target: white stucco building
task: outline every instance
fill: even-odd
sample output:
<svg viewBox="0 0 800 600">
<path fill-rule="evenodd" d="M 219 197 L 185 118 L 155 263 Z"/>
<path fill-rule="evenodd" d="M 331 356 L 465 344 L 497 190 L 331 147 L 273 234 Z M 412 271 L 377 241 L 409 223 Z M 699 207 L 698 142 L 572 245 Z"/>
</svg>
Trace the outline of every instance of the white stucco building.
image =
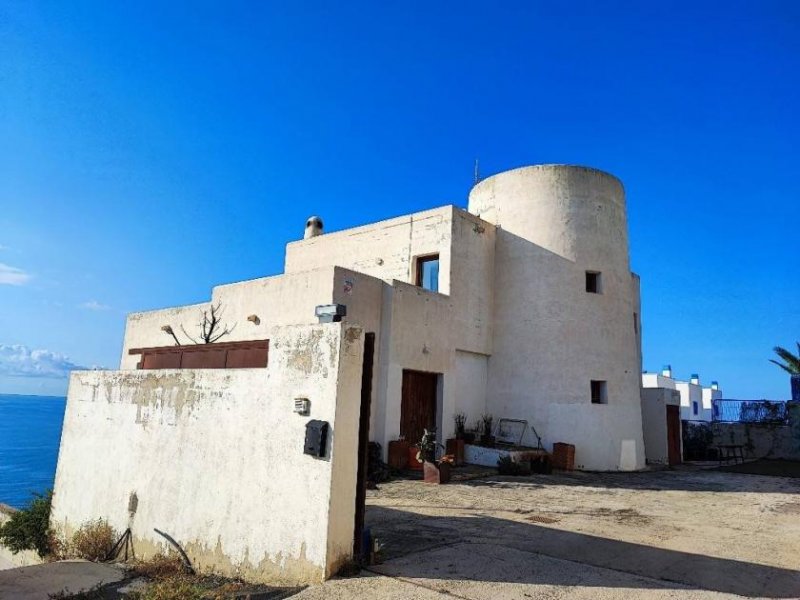
<svg viewBox="0 0 800 600">
<path fill-rule="evenodd" d="M 283 274 L 214 287 L 207 302 L 129 315 L 119 371 L 72 374 L 57 474 L 52 521 L 68 531 L 88 519 L 104 517 L 121 530 L 127 526 L 144 553 L 162 541 L 152 531 L 159 527 L 188 544 L 191 557 L 222 572 L 246 572 L 257 578 L 314 581 L 331 575 L 353 552 L 353 523 L 364 500 L 355 496 L 356 469 L 368 438 L 384 446 L 401 437 L 416 443 L 424 427 L 436 427 L 442 441 L 454 435 L 454 413 L 467 413 L 470 425 L 487 412 L 499 419 L 526 420 L 538 433 L 546 450 L 558 441 L 575 445 L 575 467 L 590 470 L 633 470 L 645 467 L 641 399 L 641 343 L 639 277 L 630 271 L 625 196 L 620 180 L 592 168 L 557 165 L 518 168 L 484 179 L 470 190 L 467 209 L 445 206 L 337 232 L 325 233 L 320 218 L 308 219 L 305 236 L 287 245 Z M 215 344 L 189 345 L 183 330 L 195 334 L 200 313 L 219 306 L 230 333 Z M 304 454 L 303 432 L 316 418 L 331 427 L 317 458 Z M 317 306 L 347 307 L 340 323 L 317 324 Z M 537 445 L 529 428 L 522 444 Z M 237 499 L 247 496 L 248 504 L 239 512 Z"/>
<path fill-rule="evenodd" d="M 722 392 L 717 381 L 712 381 L 710 386 L 702 386 L 698 374 L 692 374 L 688 380 L 684 381 L 673 378 L 671 365 L 666 365 L 660 373 L 642 373 L 642 388 L 660 388 L 676 390 L 680 393 L 680 414 L 681 420 L 705 421 L 709 422 L 713 420 L 713 400 L 722 398 Z"/>
<path fill-rule="evenodd" d="M 239 324 L 225 341 L 269 339 L 272 326 L 313 323 L 315 305 L 340 304 L 347 306 L 346 322 L 356 323 L 376 336 L 370 438 L 386 447 L 389 441 L 418 430 L 424 424 L 403 423 L 403 386 L 430 386 L 436 406 L 415 409 L 435 416 L 435 425 L 444 438 L 453 435 L 453 413 L 465 411 L 471 424 L 485 412 L 499 418 L 525 419 L 536 428 L 548 448 L 556 441 L 576 444 L 576 465 L 586 469 L 629 470 L 644 466 L 640 407 L 640 317 L 639 278 L 630 271 L 624 189 L 617 178 L 591 168 L 545 165 L 516 169 L 484 179 L 469 192 L 468 210 L 446 206 L 342 231 L 310 236 L 287 245 L 284 274 L 213 288 L 210 303 L 223 305 L 227 322 Z M 140 356 L 129 354 L 130 349 L 170 344 L 161 327 L 193 322 L 203 304 L 131 315 L 127 322 L 121 369 L 135 369 Z M 424 382 L 414 375 L 418 373 L 434 374 Z M 258 315 L 259 323 L 246 322 L 248 315 Z"/>
</svg>

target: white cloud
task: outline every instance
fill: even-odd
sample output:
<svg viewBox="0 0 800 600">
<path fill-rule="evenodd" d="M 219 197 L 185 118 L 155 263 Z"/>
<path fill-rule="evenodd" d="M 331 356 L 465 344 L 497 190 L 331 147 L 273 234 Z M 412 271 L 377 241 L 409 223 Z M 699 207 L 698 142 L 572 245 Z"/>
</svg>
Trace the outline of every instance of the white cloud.
<svg viewBox="0 0 800 600">
<path fill-rule="evenodd" d="M 95 300 L 90 300 L 79 305 L 80 308 L 96 311 L 102 311 L 109 310 L 110 307 Z"/>
<path fill-rule="evenodd" d="M 31 275 L 20 269 L 1 263 L 0 264 L 0 284 L 17 285 L 23 285 L 31 279 Z"/>
<path fill-rule="evenodd" d="M 23 345 L 10 345 L 0 344 L 0 375 L 24 377 L 65 378 L 71 370 L 87 368 L 70 361 L 68 357 L 58 353 L 47 350 L 33 350 Z"/>
</svg>

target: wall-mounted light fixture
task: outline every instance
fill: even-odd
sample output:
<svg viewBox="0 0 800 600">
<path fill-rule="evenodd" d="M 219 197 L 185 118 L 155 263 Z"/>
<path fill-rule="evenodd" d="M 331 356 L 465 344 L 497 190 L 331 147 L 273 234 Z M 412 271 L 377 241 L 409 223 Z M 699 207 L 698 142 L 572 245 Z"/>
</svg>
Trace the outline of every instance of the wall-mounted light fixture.
<svg viewBox="0 0 800 600">
<path fill-rule="evenodd" d="M 339 304 L 332 304 L 328 305 L 320 305 L 315 308 L 315 315 L 319 320 L 320 323 L 340 322 L 347 313 L 345 305 Z"/>
<path fill-rule="evenodd" d="M 161 327 L 161 331 L 169 335 L 174 339 L 175 343 L 175 345 L 179 346 L 181 345 L 174 331 L 170 325 L 166 324 Z"/>
<path fill-rule="evenodd" d="M 247 321 L 251 322 L 255 325 L 259 325 L 261 321 L 257 314 L 252 314 L 247 317 Z"/>
</svg>

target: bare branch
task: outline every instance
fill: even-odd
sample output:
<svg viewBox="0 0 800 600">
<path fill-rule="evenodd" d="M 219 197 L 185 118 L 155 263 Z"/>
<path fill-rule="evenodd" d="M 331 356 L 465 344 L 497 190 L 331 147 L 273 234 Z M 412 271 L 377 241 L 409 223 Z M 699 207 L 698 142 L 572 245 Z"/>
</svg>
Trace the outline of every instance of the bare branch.
<svg viewBox="0 0 800 600">
<path fill-rule="evenodd" d="M 188 334 L 182 324 L 181 323 L 180 327 L 182 331 L 187 338 L 194 343 L 197 344 L 198 342 Z"/>
</svg>

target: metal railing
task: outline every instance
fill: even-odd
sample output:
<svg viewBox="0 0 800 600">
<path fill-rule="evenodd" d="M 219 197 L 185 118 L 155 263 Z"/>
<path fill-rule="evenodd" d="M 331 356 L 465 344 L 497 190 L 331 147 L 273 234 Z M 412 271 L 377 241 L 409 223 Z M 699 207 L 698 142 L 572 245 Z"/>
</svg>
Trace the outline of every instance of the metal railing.
<svg viewBox="0 0 800 600">
<path fill-rule="evenodd" d="M 712 401 L 712 419 L 716 422 L 767 423 L 787 423 L 788 417 L 786 403 L 782 401 L 753 400 L 716 399 Z"/>
</svg>

